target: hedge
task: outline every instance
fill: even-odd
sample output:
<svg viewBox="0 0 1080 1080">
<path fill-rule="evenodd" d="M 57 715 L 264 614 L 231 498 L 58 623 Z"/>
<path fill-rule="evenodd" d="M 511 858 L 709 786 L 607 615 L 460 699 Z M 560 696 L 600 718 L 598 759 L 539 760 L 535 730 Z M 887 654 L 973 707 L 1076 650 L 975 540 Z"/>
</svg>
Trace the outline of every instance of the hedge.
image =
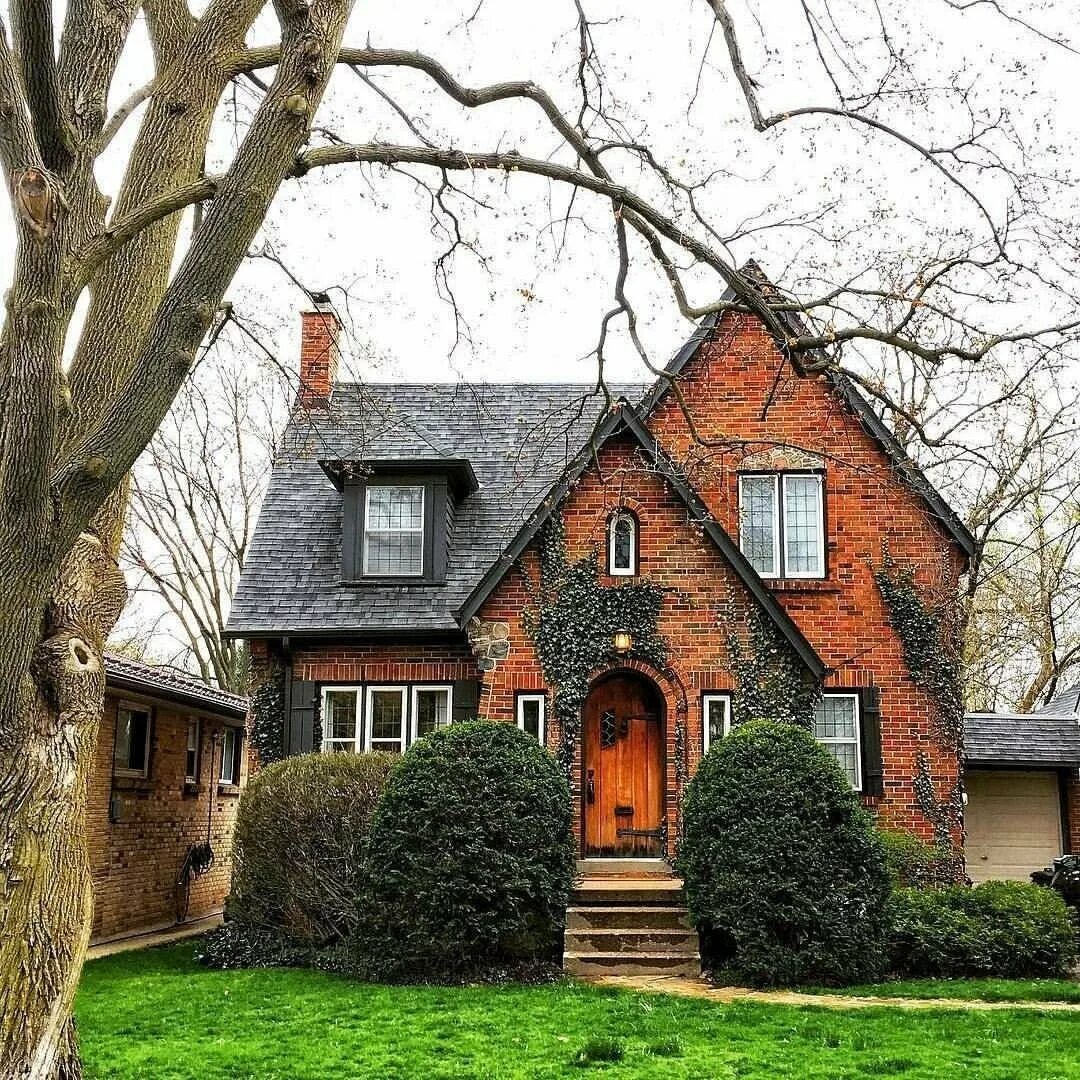
<svg viewBox="0 0 1080 1080">
<path fill-rule="evenodd" d="M 787 985 L 810 982 L 836 985 L 871 980 L 885 974 L 886 906 L 889 889 L 882 848 L 871 822 L 834 758 L 803 728 L 787 723 L 756 721 L 739 726 L 709 752 L 688 787 L 684 809 L 684 831 L 676 866 L 684 879 L 689 911 L 699 930 L 705 966 L 723 977 L 758 986 Z"/>
<path fill-rule="evenodd" d="M 367 873 L 361 895 L 358 949 L 383 977 L 442 979 L 558 959 L 566 908 L 576 871 L 570 795 L 564 770 L 535 740 L 508 723 L 469 722 L 438 731 L 414 744 L 394 773 L 372 821 L 367 850 Z"/>
<path fill-rule="evenodd" d="M 895 891 L 889 902 L 891 967 L 897 976 L 960 977 L 986 976 L 1020 978 L 1064 975 L 1077 962 L 1077 938 L 1074 917 L 1057 892 L 1027 883 L 991 881 L 973 887 L 953 886 L 937 889 L 902 888 Z"/>
</svg>

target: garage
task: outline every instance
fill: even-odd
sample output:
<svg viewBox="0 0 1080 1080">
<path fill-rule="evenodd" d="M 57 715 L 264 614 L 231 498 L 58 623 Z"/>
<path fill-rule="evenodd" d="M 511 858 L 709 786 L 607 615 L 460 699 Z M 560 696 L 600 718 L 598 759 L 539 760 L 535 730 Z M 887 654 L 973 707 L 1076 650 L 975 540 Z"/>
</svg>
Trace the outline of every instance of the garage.
<svg viewBox="0 0 1080 1080">
<path fill-rule="evenodd" d="M 968 874 L 975 883 L 987 880 L 1028 880 L 1030 874 L 1066 851 L 1063 794 L 1066 778 L 1080 766 L 1080 727 L 1074 718 L 998 713 L 994 714 L 969 714 L 965 719 L 965 851 Z"/>
<path fill-rule="evenodd" d="M 1058 773 L 1054 771 L 968 771 L 965 780 L 968 799 L 965 814 L 965 849 L 968 875 L 976 882 L 993 879 L 1028 880 L 1031 871 L 1047 865 L 1063 852 L 1061 800 Z"/>
</svg>

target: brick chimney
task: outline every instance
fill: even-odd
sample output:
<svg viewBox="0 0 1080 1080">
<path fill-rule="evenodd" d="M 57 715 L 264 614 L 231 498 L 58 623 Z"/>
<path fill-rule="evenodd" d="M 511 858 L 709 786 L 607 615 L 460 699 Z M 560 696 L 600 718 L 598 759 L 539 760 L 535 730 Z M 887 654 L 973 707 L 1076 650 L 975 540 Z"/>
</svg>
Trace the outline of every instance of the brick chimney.
<svg viewBox="0 0 1080 1080">
<path fill-rule="evenodd" d="M 300 409 L 324 410 L 328 407 L 331 391 L 336 378 L 339 359 L 338 340 L 341 324 L 326 293 L 313 293 L 311 298 L 314 304 L 313 310 L 304 311 L 301 316 L 300 385 L 297 402 Z"/>
</svg>

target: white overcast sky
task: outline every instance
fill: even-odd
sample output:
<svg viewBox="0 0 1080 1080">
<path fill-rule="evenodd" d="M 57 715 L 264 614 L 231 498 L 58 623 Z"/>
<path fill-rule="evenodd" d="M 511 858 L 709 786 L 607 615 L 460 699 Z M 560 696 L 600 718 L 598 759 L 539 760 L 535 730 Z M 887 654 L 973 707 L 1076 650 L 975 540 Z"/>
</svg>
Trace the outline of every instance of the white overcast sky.
<svg viewBox="0 0 1080 1080">
<path fill-rule="evenodd" d="M 256 247 L 268 241 L 307 288 L 346 287 L 353 374 L 371 379 L 591 379 L 594 367 L 582 358 L 594 345 L 599 317 L 612 303 L 613 272 L 610 213 L 594 196 L 578 196 L 566 247 L 555 255 L 567 194 L 520 175 L 507 184 L 459 175 L 454 181 L 489 200 L 492 210 L 476 213 L 461 204 L 462 230 L 489 258 L 486 271 L 465 253 L 457 258 L 452 283 L 473 338 L 449 355 L 455 332 L 452 310 L 436 293 L 432 268 L 446 240 L 432 236 L 426 193 L 377 169 L 346 167 L 285 185 Z M 760 136 L 751 131 L 718 34 L 693 107 L 688 109 L 713 16 L 704 0 L 586 2 L 615 113 L 675 171 L 694 179 L 722 169 L 702 201 L 720 234 L 736 233 L 749 222 L 772 227 L 791 213 L 829 205 L 821 225 L 829 240 L 781 227 L 767 228 L 731 247 L 736 262 L 755 255 L 772 275 L 797 288 L 808 270 L 836 281 L 847 269 L 971 222 L 974 211 L 917 156 L 882 137 L 826 121 L 800 122 Z M 960 16 L 942 0 L 880 1 L 894 42 L 933 85 L 957 72 L 979 104 L 1004 103 L 1029 148 L 1030 164 L 1060 171 L 1077 145 L 1076 57 L 1007 22 L 985 5 Z M 477 2 L 432 4 L 415 0 L 364 0 L 345 35 L 348 43 L 420 49 L 437 57 L 467 85 L 528 77 L 548 88 L 568 113 L 576 109 L 577 34 L 572 0 L 538 4 L 485 0 L 473 22 L 462 24 Z M 732 1 L 731 10 L 766 112 L 833 100 L 828 82 L 813 58 L 799 0 Z M 423 75 L 383 70 L 372 73 L 435 141 L 463 149 L 515 148 L 536 158 L 558 153 L 558 142 L 528 101 L 494 105 L 468 113 L 446 100 Z M 228 295 L 241 313 L 262 323 L 284 364 L 296 356 L 297 313 L 305 298 L 277 269 L 264 262 L 243 267 Z M 316 122 L 348 141 L 417 141 L 382 101 L 347 70 L 340 70 Z M 658 359 L 672 353 L 688 330 L 640 250 L 628 286 L 645 322 L 646 340 Z M 842 34 L 871 74 L 885 67 L 870 0 L 831 0 L 832 37 Z M 966 118 L 931 101 L 925 116 L 897 110 L 897 126 L 929 126 L 943 140 L 964 133 Z M 111 97 L 117 104 L 149 73 L 142 26 L 134 33 Z M 1070 29 L 1069 5 L 1016 2 L 1010 8 L 1049 33 Z M 224 166 L 234 143 L 231 101 L 224 102 L 210 170 Z M 612 377 L 644 377 L 623 336 L 612 344 Z M 104 187 L 114 190 L 127 143 L 122 139 L 98 171 Z M 988 173 L 978 189 L 995 212 L 1001 210 L 1001 188 Z M 11 250 L 7 203 L 0 217 L 0 250 Z M 715 283 L 702 275 L 696 301 L 717 295 Z M 269 40 L 274 26 L 266 19 L 251 39 Z M 636 169 L 618 169 L 630 184 L 639 181 Z"/>
</svg>

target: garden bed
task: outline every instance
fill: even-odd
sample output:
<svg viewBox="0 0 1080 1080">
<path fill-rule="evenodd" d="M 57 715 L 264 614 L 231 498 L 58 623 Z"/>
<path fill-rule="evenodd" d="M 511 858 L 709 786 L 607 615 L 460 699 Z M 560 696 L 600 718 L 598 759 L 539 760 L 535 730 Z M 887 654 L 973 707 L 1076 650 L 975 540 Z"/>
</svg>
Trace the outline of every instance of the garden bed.
<svg viewBox="0 0 1080 1080">
<path fill-rule="evenodd" d="M 727 1005 L 565 983 L 540 987 L 377 987 L 307 970 L 209 971 L 193 963 L 190 943 L 160 949 L 119 955 L 87 964 L 77 1007 L 87 1080 L 115 1080 L 151 1076 L 158 1080 L 315 1080 L 372 1075 L 389 1080 L 432 1078 L 577 1077 L 590 1070 L 614 1078 L 768 1078 L 963 1077 L 1002 1080 L 1018 1076 L 1073 1077 L 1080 1054 L 1080 1026 L 1072 1014 L 1010 1011 L 982 1012 L 931 1010 L 900 1023 L 890 1007 L 848 1012 L 743 1003 Z M 954 998 L 960 983 L 948 983 Z"/>
</svg>

